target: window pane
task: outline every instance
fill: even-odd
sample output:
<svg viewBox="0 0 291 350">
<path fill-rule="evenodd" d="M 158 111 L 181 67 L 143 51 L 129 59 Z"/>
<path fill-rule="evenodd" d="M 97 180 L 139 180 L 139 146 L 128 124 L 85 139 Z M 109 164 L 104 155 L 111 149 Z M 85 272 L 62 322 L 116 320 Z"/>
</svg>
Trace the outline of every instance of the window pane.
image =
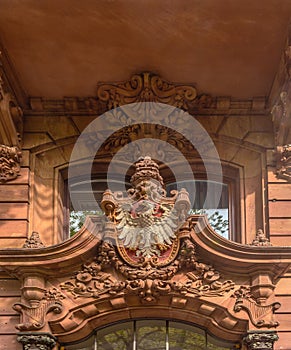
<svg viewBox="0 0 291 350">
<path fill-rule="evenodd" d="M 206 346 L 206 342 L 205 333 L 203 330 L 196 327 L 190 326 L 186 324 L 175 322 L 169 322 L 169 350 L 205 350 Z"/>
<path fill-rule="evenodd" d="M 171 190 L 184 188 L 188 191 L 190 200 L 192 204 L 189 214 L 206 214 L 210 224 L 217 233 L 226 238 L 230 239 L 229 230 L 229 200 L 228 185 L 226 184 L 211 181 L 201 180 L 192 181 L 190 180 L 186 180 L 166 185 L 167 191 L 169 196 Z M 217 204 L 215 208 L 215 203 Z"/>
<path fill-rule="evenodd" d="M 133 322 L 125 322 L 127 323 L 122 323 L 102 329 L 97 332 L 97 350 L 133 350 Z"/>
<path fill-rule="evenodd" d="M 67 345 L 65 348 L 65 350 L 93 350 L 95 349 L 94 346 L 95 335 L 91 336 L 91 337 L 84 341 L 80 344 L 80 343 L 73 345 Z"/>
<path fill-rule="evenodd" d="M 233 349 L 233 346 L 224 341 L 222 341 L 209 335 L 207 337 L 207 349 L 212 350 L 228 350 Z"/>
<path fill-rule="evenodd" d="M 137 350 L 166 350 L 166 321 L 160 320 L 147 320 L 143 321 L 136 321 L 137 343 Z"/>
</svg>

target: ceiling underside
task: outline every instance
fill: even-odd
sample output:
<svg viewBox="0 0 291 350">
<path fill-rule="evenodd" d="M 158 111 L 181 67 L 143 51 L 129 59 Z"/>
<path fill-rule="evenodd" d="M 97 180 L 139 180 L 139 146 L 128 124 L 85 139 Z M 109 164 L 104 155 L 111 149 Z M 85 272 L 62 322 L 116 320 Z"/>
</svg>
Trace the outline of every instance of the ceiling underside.
<svg viewBox="0 0 291 350">
<path fill-rule="evenodd" d="M 96 84 L 100 81 L 118 81 L 127 80 L 134 73 L 149 71 L 157 73 L 165 79 L 172 82 L 195 83 L 199 91 L 219 96 L 225 95 L 241 99 L 257 96 L 268 96 L 284 49 L 291 12 L 291 0 L 285 0 L 111 0 L 41 0 L 0 0 L 0 37 L 13 65 L 21 85 L 28 96 L 40 96 L 48 98 L 61 98 L 65 96 L 93 96 L 96 92 Z"/>
</svg>

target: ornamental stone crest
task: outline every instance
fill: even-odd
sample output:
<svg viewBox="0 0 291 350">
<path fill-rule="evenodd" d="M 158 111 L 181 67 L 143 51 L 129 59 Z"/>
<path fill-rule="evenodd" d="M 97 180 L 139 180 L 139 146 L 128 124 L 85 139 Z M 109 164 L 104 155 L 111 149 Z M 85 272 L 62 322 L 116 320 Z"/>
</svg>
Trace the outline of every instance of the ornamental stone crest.
<svg viewBox="0 0 291 350">
<path fill-rule="evenodd" d="M 163 180 L 159 172 L 158 164 L 149 157 L 143 157 L 135 164 L 136 170 L 131 179 L 132 188 L 128 191 L 128 195 L 124 197 L 119 193 L 112 193 L 109 189 L 104 193 L 101 205 L 109 219 L 116 224 L 117 234 L 117 243 L 120 253 L 128 263 L 135 265 L 139 263 L 142 258 L 148 259 L 154 257 L 162 264 L 168 262 L 169 258 L 176 255 L 178 247 L 178 242 L 175 233 L 185 220 L 190 207 L 190 203 L 188 194 L 184 188 L 179 191 L 172 191 L 172 197 L 166 197 L 166 193 L 163 187 Z"/>
</svg>

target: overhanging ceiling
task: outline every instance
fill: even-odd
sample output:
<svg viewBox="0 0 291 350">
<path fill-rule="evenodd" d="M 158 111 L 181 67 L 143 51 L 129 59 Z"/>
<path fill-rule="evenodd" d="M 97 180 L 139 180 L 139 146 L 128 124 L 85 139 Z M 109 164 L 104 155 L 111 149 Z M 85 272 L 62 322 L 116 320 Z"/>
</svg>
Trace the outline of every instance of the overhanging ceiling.
<svg viewBox="0 0 291 350">
<path fill-rule="evenodd" d="M 113 81 L 126 80 L 134 73 L 144 71 L 154 71 L 168 81 L 197 84 L 198 91 L 218 95 L 225 95 L 243 99 L 248 97 L 268 95 L 284 48 L 291 11 L 291 1 L 285 0 L 168 0 L 87 0 L 83 1 L 71 0 L 0 0 L 0 35 L 4 46 L 14 66 L 16 73 L 25 92 L 30 96 L 42 96 L 48 98 L 61 98 L 65 96 L 89 96 L 95 94 L 97 81 Z"/>
</svg>

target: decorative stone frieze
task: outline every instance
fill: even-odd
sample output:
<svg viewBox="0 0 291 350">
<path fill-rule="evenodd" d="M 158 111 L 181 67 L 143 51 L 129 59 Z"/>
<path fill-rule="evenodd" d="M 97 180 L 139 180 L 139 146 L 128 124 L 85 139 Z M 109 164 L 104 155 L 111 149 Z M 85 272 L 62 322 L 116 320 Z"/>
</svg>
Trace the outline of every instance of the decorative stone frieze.
<svg viewBox="0 0 291 350">
<path fill-rule="evenodd" d="M 229 114 L 240 115 L 244 113 L 248 114 L 261 115 L 266 112 L 266 102 L 264 97 L 256 97 L 251 100 L 232 100 L 227 96 L 214 98 L 207 94 L 198 94 L 194 84 L 183 84 L 168 82 L 158 75 L 150 72 L 141 72 L 143 73 L 133 75 L 128 81 L 110 83 L 106 82 L 99 82 L 97 85 L 97 97 L 90 96 L 81 98 L 79 97 L 67 97 L 61 100 L 57 100 L 34 97 L 30 98 L 30 109 L 25 112 L 30 113 L 45 114 L 49 112 L 56 114 L 68 111 L 73 114 L 79 115 L 86 114 L 99 115 L 111 109 L 127 104 L 139 102 L 158 102 L 174 106 L 193 114 L 199 112 L 199 114 L 210 115 L 222 115 Z"/>
<path fill-rule="evenodd" d="M 244 342 L 247 346 L 247 350 L 273 350 L 274 348 L 274 342 L 278 340 L 278 336 L 276 332 L 274 331 L 249 331 L 247 335 L 244 339 Z"/>
<path fill-rule="evenodd" d="M 18 342 L 22 344 L 23 346 L 23 350 L 52 350 L 56 344 L 57 338 L 52 335 L 49 333 L 39 333 L 25 332 L 21 332 L 23 333 L 19 333 L 17 338 Z"/>
<path fill-rule="evenodd" d="M 277 147 L 277 177 L 280 178 L 287 180 L 289 182 L 291 182 L 291 144 L 287 144 L 287 145 Z"/>
<path fill-rule="evenodd" d="M 269 240 L 266 236 L 265 232 L 261 229 L 258 229 L 256 233 L 255 239 L 252 241 L 251 245 L 256 246 L 272 246 L 272 245 Z"/>
<path fill-rule="evenodd" d="M 101 246 L 97 254 L 97 258 L 90 264 L 86 264 L 75 276 L 60 285 L 61 289 L 68 291 L 76 298 L 82 297 L 87 298 L 99 298 L 106 294 L 110 297 L 119 293 L 131 295 L 136 295 L 140 298 L 142 303 L 156 303 L 161 295 L 175 294 L 183 296 L 190 292 L 192 296 L 203 296 L 207 297 L 222 296 L 234 288 L 234 284 L 231 280 L 221 281 L 221 276 L 213 267 L 197 261 L 195 254 L 195 246 L 188 240 L 184 240 L 181 245 L 180 252 L 177 258 L 168 266 L 158 266 L 158 262 L 156 258 L 142 259 L 139 267 L 133 267 L 129 266 L 120 259 L 114 246 L 110 243 L 104 242 Z M 176 275 L 183 270 L 185 277 L 182 282 L 177 280 Z"/>
<path fill-rule="evenodd" d="M 30 249 L 41 248 L 45 247 L 41 240 L 38 232 L 32 232 L 31 236 L 28 238 L 26 240 L 23 246 L 23 248 Z"/>
<path fill-rule="evenodd" d="M 194 132 L 185 127 L 182 134 L 174 130 L 158 124 L 148 124 L 146 125 L 133 125 L 127 126 L 113 133 L 102 145 L 98 151 L 98 155 L 103 155 L 115 153 L 118 151 L 123 150 L 119 154 L 119 158 L 121 157 L 126 161 L 132 163 L 142 155 L 147 154 L 153 157 L 158 154 L 161 161 L 168 162 L 179 158 L 181 153 L 192 156 L 196 155 L 198 159 L 200 156 L 195 148 L 191 143 L 184 135 L 187 135 Z M 197 141 L 203 150 L 203 152 L 207 152 L 212 147 L 202 136 L 197 133 Z M 87 143 L 88 147 L 95 147 L 96 140 L 98 140 L 98 135 L 99 131 L 88 133 Z M 168 147 L 166 153 L 161 142 L 152 142 L 152 138 L 155 138 L 164 142 L 173 147 Z M 127 145 L 130 143 L 131 151 L 127 153 Z M 148 140 L 145 135 L 151 135 Z M 124 113 L 120 109 L 119 114 Z M 134 143 L 137 139 L 139 142 Z"/>
</svg>

